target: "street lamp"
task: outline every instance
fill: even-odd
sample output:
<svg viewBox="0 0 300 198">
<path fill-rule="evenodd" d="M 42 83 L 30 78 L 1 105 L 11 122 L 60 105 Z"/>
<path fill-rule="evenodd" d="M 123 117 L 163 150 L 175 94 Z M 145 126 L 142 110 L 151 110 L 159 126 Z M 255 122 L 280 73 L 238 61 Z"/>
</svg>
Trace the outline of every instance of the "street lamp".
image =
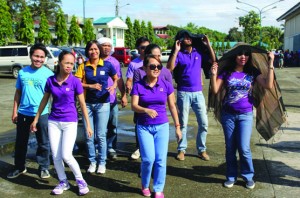
<svg viewBox="0 0 300 198">
<path fill-rule="evenodd" d="M 119 16 L 119 12 L 120 8 L 124 7 L 131 4 L 128 3 L 122 6 L 119 6 L 119 0 L 116 0 L 115 14 L 115 16 Z"/>
<path fill-rule="evenodd" d="M 274 9 L 277 7 L 275 6 L 271 8 L 268 8 L 269 7 L 279 2 L 283 1 L 285 0 L 279 0 L 272 3 L 268 5 L 263 7 L 264 8 L 259 8 L 255 6 L 245 2 L 239 0 L 235 0 L 238 2 L 236 3 L 241 3 L 255 8 L 257 9 L 259 13 L 260 25 L 260 33 L 259 31 L 260 37 L 259 42 L 259 46 L 261 46 L 262 42 L 262 21 L 261 23 L 262 19 L 262 13 L 264 13 L 268 11 L 269 10 Z M 241 9 L 237 7 L 237 9 L 245 11 L 246 10 Z M 267 7 L 268 9 L 266 9 Z"/>
<path fill-rule="evenodd" d="M 83 25 L 85 21 L 85 0 L 83 0 Z"/>
</svg>

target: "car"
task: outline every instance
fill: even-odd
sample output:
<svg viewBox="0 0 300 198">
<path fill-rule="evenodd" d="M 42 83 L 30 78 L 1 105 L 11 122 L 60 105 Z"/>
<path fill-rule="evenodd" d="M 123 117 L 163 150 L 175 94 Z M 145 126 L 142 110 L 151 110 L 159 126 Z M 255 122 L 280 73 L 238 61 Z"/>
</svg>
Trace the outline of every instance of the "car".
<svg viewBox="0 0 300 198">
<path fill-rule="evenodd" d="M 171 53 L 171 50 L 165 50 L 167 51 L 163 51 L 161 57 L 161 62 L 168 62 L 169 57 Z"/>
<path fill-rule="evenodd" d="M 140 56 L 140 54 L 139 54 L 137 49 L 132 49 L 134 50 L 130 50 L 131 58 L 132 56 L 131 60 L 132 60 Z"/>
<path fill-rule="evenodd" d="M 54 47 L 46 47 L 48 51 L 47 60 L 46 65 L 50 70 L 55 71 L 58 64 L 58 57 L 62 50 L 58 48 Z"/>
<path fill-rule="evenodd" d="M 128 65 L 131 61 L 130 49 L 125 47 L 115 47 L 114 49 L 114 53 L 111 55 L 114 57 L 120 62 L 121 66 L 121 67 L 128 66 Z"/>
</svg>

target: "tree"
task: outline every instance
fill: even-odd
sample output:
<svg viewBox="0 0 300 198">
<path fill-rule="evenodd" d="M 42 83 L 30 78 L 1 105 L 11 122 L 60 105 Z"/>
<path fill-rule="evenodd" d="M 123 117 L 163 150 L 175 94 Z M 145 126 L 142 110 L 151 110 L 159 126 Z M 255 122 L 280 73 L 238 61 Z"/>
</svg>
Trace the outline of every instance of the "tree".
<svg viewBox="0 0 300 198">
<path fill-rule="evenodd" d="M 34 24 L 31 13 L 29 7 L 24 4 L 22 8 L 21 16 L 20 20 L 17 25 L 17 31 L 16 29 L 17 39 L 21 41 L 25 44 L 33 44 L 34 42 Z"/>
<path fill-rule="evenodd" d="M 127 25 L 128 29 L 126 30 L 125 31 L 125 46 L 131 48 L 129 49 L 134 49 L 135 47 L 135 42 L 134 31 L 132 23 L 130 17 L 127 16 L 125 20 L 125 22 Z"/>
<path fill-rule="evenodd" d="M 225 49 L 230 49 L 231 48 L 230 43 L 228 40 L 226 43 Z"/>
<path fill-rule="evenodd" d="M 148 38 L 148 32 L 146 26 L 146 24 L 144 20 L 142 20 L 141 25 L 141 30 L 140 35 Z"/>
<path fill-rule="evenodd" d="M 269 50 L 276 49 L 282 48 L 281 47 L 283 43 L 283 39 L 284 35 L 283 31 L 279 28 L 273 26 L 269 26 L 267 27 L 263 27 L 262 30 L 262 42 L 267 44 L 269 49 Z"/>
<path fill-rule="evenodd" d="M 69 31 L 69 44 L 71 45 L 76 44 L 74 45 L 80 44 L 81 40 L 82 40 L 82 36 L 80 28 L 78 24 L 75 16 L 73 14 L 71 21 L 71 25 Z"/>
<path fill-rule="evenodd" d="M 68 39 L 67 23 L 63 13 L 62 9 L 59 9 L 58 14 L 57 12 L 56 19 L 55 28 L 57 39 L 57 44 L 60 45 L 65 45 L 67 43 Z"/>
<path fill-rule="evenodd" d="M 7 44 L 9 40 L 11 40 L 13 33 L 13 31 L 12 24 L 13 26 L 11 14 L 9 12 L 9 8 L 6 1 L 4 0 L 0 0 L 0 17 L 1 15 L 0 24 L 0 45 L 5 45 Z"/>
<path fill-rule="evenodd" d="M 15 31 L 17 23 L 21 18 L 21 16 L 20 15 L 23 7 L 26 6 L 26 2 L 23 0 L 7 0 L 7 4 L 10 9 L 10 13 L 13 21 L 13 25 L 14 31 Z"/>
<path fill-rule="evenodd" d="M 227 35 L 225 40 L 230 41 L 234 41 L 241 42 L 243 40 L 242 36 L 243 34 L 240 30 L 239 32 L 237 27 L 233 27 L 232 29 L 231 27 L 228 33 L 228 35 Z"/>
<path fill-rule="evenodd" d="M 86 19 L 84 23 L 83 32 L 83 40 L 85 44 L 89 41 L 94 40 L 96 37 L 94 33 L 94 28 L 91 20 L 90 19 Z"/>
<path fill-rule="evenodd" d="M 136 40 L 142 36 L 141 33 L 141 27 L 139 21 L 140 20 L 135 19 L 133 24 L 134 34 L 135 40 Z"/>
<path fill-rule="evenodd" d="M 239 25 L 243 27 L 244 29 L 244 34 L 245 42 L 247 43 L 254 44 L 254 42 L 258 42 L 259 40 L 260 21 L 259 15 L 255 12 L 254 11 L 250 11 L 248 15 L 246 15 L 243 17 L 239 17 Z"/>
<path fill-rule="evenodd" d="M 52 38 L 51 33 L 49 29 L 49 26 L 48 21 L 44 12 L 42 12 L 40 18 L 41 16 L 40 22 L 40 26 L 38 34 L 38 37 L 39 41 L 45 44 L 49 44 Z"/>
<path fill-rule="evenodd" d="M 31 9 L 33 17 L 35 17 L 40 16 L 42 12 L 44 12 L 48 20 L 51 21 L 55 19 L 55 17 L 61 6 L 60 6 L 62 2 L 61 0 L 28 0 L 28 4 Z"/>
<path fill-rule="evenodd" d="M 154 41 L 155 37 L 154 31 L 151 21 L 148 21 L 147 25 L 148 37 L 148 38 L 151 42 Z"/>
</svg>

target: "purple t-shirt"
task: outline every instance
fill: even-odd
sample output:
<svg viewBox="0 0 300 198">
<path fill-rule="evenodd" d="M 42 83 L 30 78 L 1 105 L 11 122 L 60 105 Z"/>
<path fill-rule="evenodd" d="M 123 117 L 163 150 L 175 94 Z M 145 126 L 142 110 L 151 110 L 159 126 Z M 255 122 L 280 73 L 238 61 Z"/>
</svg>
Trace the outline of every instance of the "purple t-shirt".
<svg viewBox="0 0 300 198">
<path fill-rule="evenodd" d="M 235 113 L 244 113 L 251 112 L 253 109 L 253 103 L 252 88 L 256 78 L 260 73 L 257 69 L 253 69 L 253 71 L 251 75 L 243 72 L 232 72 L 230 75 L 227 71 L 222 73 L 217 77 L 224 81 L 224 85 L 226 89 L 226 93 L 224 98 L 223 101 L 223 109 L 228 112 Z"/>
<path fill-rule="evenodd" d="M 119 61 L 115 58 L 111 56 L 110 56 L 104 60 L 110 62 L 115 69 L 117 73 L 118 77 L 118 78 L 122 78 L 122 73 Z M 110 94 L 110 102 L 111 104 L 116 103 L 117 103 L 116 90 L 115 90 L 113 94 Z M 108 80 L 108 87 L 112 86 L 113 85 L 113 81 L 111 77 L 109 77 Z"/>
<path fill-rule="evenodd" d="M 146 73 L 143 67 L 141 67 L 137 69 L 134 72 L 133 81 L 134 83 L 140 81 L 145 75 L 146 77 Z M 163 67 L 161 71 L 159 76 L 165 80 L 171 83 L 171 84 L 173 83 L 172 79 L 172 75 L 170 71 L 165 67 Z"/>
<path fill-rule="evenodd" d="M 138 57 L 136 58 L 129 63 L 126 75 L 127 78 L 133 78 L 134 72 L 137 68 L 139 68 L 143 66 L 143 60 L 142 60 Z"/>
<path fill-rule="evenodd" d="M 191 52 L 190 54 L 187 50 L 181 51 L 179 51 L 175 61 L 175 66 L 177 71 L 178 71 L 176 79 L 177 85 L 177 90 L 180 91 L 193 92 L 202 91 L 202 84 L 201 77 L 202 79 L 201 70 L 201 66 L 202 56 L 194 47 Z"/>
<path fill-rule="evenodd" d="M 157 111 L 158 115 L 156 118 L 151 118 L 148 114 L 144 113 L 136 113 L 137 123 L 143 125 L 161 124 L 169 122 L 168 121 L 168 119 L 166 109 L 167 98 L 170 94 L 174 92 L 174 89 L 172 84 L 168 82 L 163 79 L 159 78 L 158 79 L 157 83 L 152 87 L 151 87 L 146 83 L 145 78 L 140 81 L 134 83 L 131 95 L 135 95 L 139 96 L 139 102 L 138 104 L 143 107 L 146 108 L 152 109 Z"/>
<path fill-rule="evenodd" d="M 76 100 L 76 96 L 83 93 L 83 88 L 81 83 L 79 79 L 70 74 L 68 78 L 65 82 L 63 82 L 61 86 L 57 83 L 56 75 L 48 78 L 46 84 L 45 88 L 45 92 L 49 93 L 52 95 L 53 99 L 51 110 L 51 112 L 49 116 L 49 120 L 59 121 L 64 122 L 77 122 L 78 118 L 77 119 Z"/>
</svg>

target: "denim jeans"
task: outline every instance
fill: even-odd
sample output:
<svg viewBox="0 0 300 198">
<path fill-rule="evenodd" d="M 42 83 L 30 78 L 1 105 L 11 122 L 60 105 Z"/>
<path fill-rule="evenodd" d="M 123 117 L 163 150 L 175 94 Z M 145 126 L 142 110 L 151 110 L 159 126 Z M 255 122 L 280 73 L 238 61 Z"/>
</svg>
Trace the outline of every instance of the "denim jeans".
<svg viewBox="0 0 300 198">
<path fill-rule="evenodd" d="M 196 146 L 198 153 L 200 153 L 204 151 L 206 151 L 206 139 L 208 127 L 208 120 L 206 108 L 205 99 L 203 94 L 202 91 L 196 92 L 192 92 L 178 91 L 177 94 L 177 104 L 179 111 L 179 119 L 181 127 L 182 135 L 182 139 L 178 145 L 177 150 L 186 152 L 185 151 L 187 147 L 187 128 L 190 106 L 193 110 L 196 116 L 198 125 L 198 130 L 196 140 Z"/>
<path fill-rule="evenodd" d="M 30 131 L 30 126 L 34 119 L 34 116 L 28 116 L 18 113 L 17 124 L 17 129 L 15 149 L 15 159 L 14 157 L 15 168 L 19 170 L 24 170 L 25 168 L 25 164 L 27 151 L 27 147 Z M 47 170 L 49 169 L 50 161 L 49 157 L 50 153 L 50 147 L 48 133 L 48 114 L 47 114 L 40 116 L 40 117 L 37 124 L 37 130 L 35 133 L 38 144 L 36 155 L 36 159 L 38 164 L 39 164 L 39 170 Z"/>
<path fill-rule="evenodd" d="M 88 158 L 91 163 L 96 163 L 97 161 L 99 165 L 104 165 L 106 164 L 107 152 L 107 143 L 106 139 L 107 129 L 107 125 L 109 117 L 110 107 L 110 103 L 97 103 L 95 104 L 87 103 L 87 108 L 91 129 L 93 130 L 94 134 L 89 138 L 85 132 L 85 134 L 87 139 L 86 142 L 87 146 Z M 95 141 L 97 142 L 99 154 L 98 158 L 96 161 Z M 85 125 L 85 120 L 84 123 Z"/>
<path fill-rule="evenodd" d="M 246 181 L 252 180 L 254 175 L 254 170 L 250 145 L 250 141 L 252 132 L 253 116 L 253 112 L 250 112 L 242 114 L 238 114 L 230 113 L 222 111 L 221 118 L 221 122 L 223 129 L 225 138 L 226 150 L 226 166 L 227 164 L 226 174 L 227 180 L 234 181 L 237 179 L 238 173 L 238 168 L 236 152 L 239 151 L 241 174 L 242 178 Z"/>
<path fill-rule="evenodd" d="M 138 137 L 140 145 L 141 159 L 142 159 L 141 164 L 141 173 L 142 185 L 144 188 L 148 188 L 150 184 L 151 175 L 152 167 L 154 172 L 153 183 L 153 188 L 154 192 L 163 192 L 166 176 L 166 168 L 168 147 L 169 135 L 169 123 L 163 123 L 165 124 L 149 125 L 141 125 L 137 124 Z"/>
<path fill-rule="evenodd" d="M 107 128 L 107 148 L 108 152 L 115 152 L 116 148 L 117 140 L 117 135 L 118 117 L 118 104 L 116 103 L 112 103 L 114 104 L 110 104 L 110 113 Z"/>
</svg>

